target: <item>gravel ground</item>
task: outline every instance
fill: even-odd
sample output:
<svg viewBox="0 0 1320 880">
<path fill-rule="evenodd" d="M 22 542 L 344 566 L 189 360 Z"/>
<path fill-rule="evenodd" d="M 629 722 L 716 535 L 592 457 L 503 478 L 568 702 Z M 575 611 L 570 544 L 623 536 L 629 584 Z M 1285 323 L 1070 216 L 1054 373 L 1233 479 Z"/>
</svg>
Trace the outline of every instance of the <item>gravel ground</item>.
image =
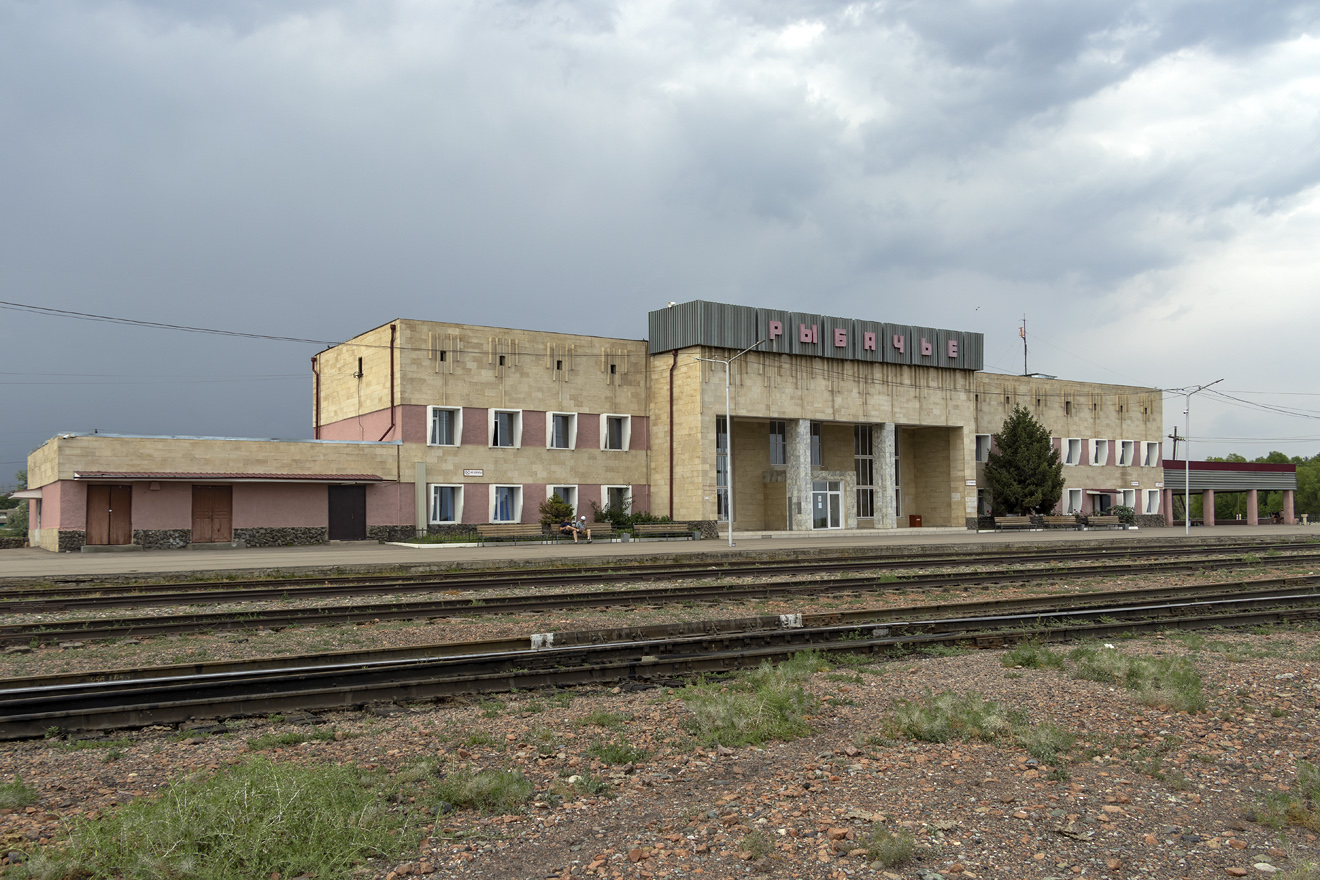
<svg viewBox="0 0 1320 880">
<path fill-rule="evenodd" d="M 265 751 L 276 760 L 342 762 L 404 771 L 429 758 L 447 765 L 520 769 L 536 784 L 535 798 L 520 812 L 495 817 L 462 810 L 436 818 L 423 845 L 403 863 L 371 866 L 368 877 L 505 878 L 594 877 L 994 878 L 1286 876 L 1318 857 L 1316 835 L 1296 826 L 1278 832 L 1243 818 L 1271 792 L 1289 789 L 1300 761 L 1318 762 L 1315 667 L 1320 660 L 1320 634 L 1283 631 L 1262 634 L 1221 633 L 1118 641 L 1112 649 L 1126 654 L 1190 658 L 1204 679 L 1209 708 L 1192 716 L 1145 705 L 1124 689 L 1074 678 L 1059 669 L 1006 669 L 998 651 L 884 660 L 817 673 L 808 688 L 822 700 L 807 737 L 760 748 L 702 748 L 684 730 L 691 713 L 675 689 L 637 686 L 509 695 L 495 701 L 400 707 L 393 711 L 322 713 L 318 724 L 341 737 Z M 8 850 L 54 841 L 68 819 L 108 811 L 185 775 L 248 760 L 252 738 L 313 728 L 286 720 L 238 719 L 212 731 L 141 730 L 79 748 L 60 740 L 0 744 L 0 782 L 19 776 L 40 793 L 36 806 L 0 811 L 0 833 Z M 895 701 L 946 691 L 976 694 L 1078 734 L 1078 741 L 1061 769 L 1039 764 L 1011 745 L 915 742 L 886 735 Z M 212 659 L 269 651 L 274 640 L 295 654 L 350 634 L 372 644 L 456 637 L 454 623 L 421 626 L 384 625 L 256 634 L 243 644 L 224 634 L 67 650 L 45 649 L 7 659 L 0 673 L 9 676 L 94 661 L 101 666 L 157 663 L 201 650 Z M 859 844 L 875 822 L 913 834 L 918 844 L 910 862 L 890 867 L 869 864 Z M 586 627 L 583 616 L 543 616 L 459 625 L 462 638 L 484 638 L 506 631 Z M 605 765 L 588 750 L 603 739 L 649 750 L 647 759 L 634 765 Z M 568 776 L 587 772 L 610 783 L 609 795 L 553 797 Z M 582 723 L 602 711 L 627 718 L 619 731 Z M 620 613 L 628 623 L 675 618 L 671 610 Z M 774 847 L 759 857 L 745 848 L 758 830 Z M 692 613 L 719 617 L 708 606 Z"/>
</svg>

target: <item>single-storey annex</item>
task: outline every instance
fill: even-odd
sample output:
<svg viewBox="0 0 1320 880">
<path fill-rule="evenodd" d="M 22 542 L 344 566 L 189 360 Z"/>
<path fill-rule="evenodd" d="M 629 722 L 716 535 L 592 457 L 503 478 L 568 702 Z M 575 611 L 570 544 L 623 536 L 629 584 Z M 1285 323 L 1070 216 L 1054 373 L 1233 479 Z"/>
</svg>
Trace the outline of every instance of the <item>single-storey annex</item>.
<svg viewBox="0 0 1320 880">
<path fill-rule="evenodd" d="M 646 341 L 399 319 L 323 351 L 311 359 L 311 440 L 59 434 L 29 456 L 30 542 L 53 551 L 95 546 L 176 547 L 241 542 L 251 546 L 407 537 L 423 531 L 469 530 L 478 522 L 537 522 L 541 503 L 554 493 L 590 518 L 593 507 L 621 506 L 687 521 L 709 521 L 752 532 L 973 526 L 990 507 L 981 475 L 992 437 L 1015 406 L 1023 405 L 1051 430 L 1065 464 L 1067 486 L 1059 511 L 1086 513 L 1125 503 L 1154 525 L 1162 521 L 1161 393 L 1156 389 L 984 373 L 982 334 L 692 300 L 649 313 Z"/>
</svg>

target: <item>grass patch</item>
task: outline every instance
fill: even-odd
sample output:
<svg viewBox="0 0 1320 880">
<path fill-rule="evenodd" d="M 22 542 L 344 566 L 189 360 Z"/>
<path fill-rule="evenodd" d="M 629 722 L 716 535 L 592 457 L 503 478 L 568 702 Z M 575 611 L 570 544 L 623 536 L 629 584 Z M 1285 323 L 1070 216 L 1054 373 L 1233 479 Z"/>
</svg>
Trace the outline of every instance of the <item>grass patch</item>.
<svg viewBox="0 0 1320 880">
<path fill-rule="evenodd" d="M 433 798 L 457 807 L 474 809 L 484 812 L 505 812 L 522 806 L 532 795 L 534 789 L 530 780 L 519 771 L 491 770 L 473 771 L 467 767 L 447 775 L 433 790 Z"/>
<path fill-rule="evenodd" d="M 0 783 L 0 809 L 17 809 L 35 804 L 39 798 L 35 789 L 23 782 L 22 778 L 16 776 L 13 782 Z"/>
<path fill-rule="evenodd" d="M 872 863 L 878 863 L 885 867 L 894 867 L 904 864 L 912 857 L 915 847 L 915 838 L 905 831 L 892 832 L 877 821 L 864 842 L 867 860 Z"/>
<path fill-rule="evenodd" d="M 418 837 L 405 814 L 386 809 L 374 776 L 349 766 L 277 764 L 261 757 L 207 777 L 174 783 L 159 798 L 135 800 L 96 820 L 81 820 L 74 825 L 64 849 L 48 848 L 23 867 L 29 877 L 114 877 L 126 880 L 184 877 L 194 880 L 225 880 L 229 878 L 312 875 L 321 880 L 348 880 L 366 859 L 397 857 L 414 846 Z"/>
<path fill-rule="evenodd" d="M 1203 711 L 1207 704 L 1200 675 L 1190 661 L 1185 658 L 1160 658 L 1150 659 L 1130 656 L 1116 650 L 1082 647 L 1071 652 L 1068 658 L 1076 664 L 1073 673 L 1074 677 L 1104 683 L 1117 684 L 1134 693 L 1142 704 L 1192 713 Z"/>
<path fill-rule="evenodd" d="M 596 726 L 609 729 L 618 729 L 627 721 L 631 720 L 632 716 L 627 714 L 610 712 L 602 710 L 595 710 L 574 723 L 579 727 L 590 726 Z"/>
<path fill-rule="evenodd" d="M 955 741 L 1009 742 L 1022 748 L 1039 761 L 1052 765 L 1062 763 L 1075 741 L 1075 735 L 1051 723 L 1030 723 L 1025 713 L 1017 710 L 1006 710 L 991 701 L 986 701 L 973 694 L 959 695 L 952 692 L 927 694 L 922 700 L 899 701 L 886 723 L 886 730 L 892 737 L 939 743 Z"/>
<path fill-rule="evenodd" d="M 1297 766 L 1297 776 L 1291 788 L 1285 792 L 1272 792 L 1264 801 L 1245 811 L 1245 818 L 1279 831 L 1290 824 L 1314 832 L 1320 831 L 1320 767 L 1300 761 Z"/>
<path fill-rule="evenodd" d="M 1009 668 L 1062 668 L 1064 664 L 1064 657 L 1038 642 L 1030 641 L 1021 643 L 1003 654 L 1000 659 L 1002 665 Z"/>
<path fill-rule="evenodd" d="M 605 742 L 597 740 L 587 749 L 586 754 L 608 764 L 634 764 L 643 763 L 651 755 L 648 750 L 636 747 L 624 742 Z"/>
<path fill-rule="evenodd" d="M 796 739 L 813 732 L 807 718 L 817 708 L 817 700 L 806 693 L 802 683 L 813 674 L 829 668 L 815 652 L 802 652 L 778 665 L 765 663 L 753 670 L 745 671 L 724 684 L 703 684 L 688 686 L 678 693 L 693 714 L 685 726 L 702 744 L 727 746 L 758 745 L 768 741 Z"/>
</svg>

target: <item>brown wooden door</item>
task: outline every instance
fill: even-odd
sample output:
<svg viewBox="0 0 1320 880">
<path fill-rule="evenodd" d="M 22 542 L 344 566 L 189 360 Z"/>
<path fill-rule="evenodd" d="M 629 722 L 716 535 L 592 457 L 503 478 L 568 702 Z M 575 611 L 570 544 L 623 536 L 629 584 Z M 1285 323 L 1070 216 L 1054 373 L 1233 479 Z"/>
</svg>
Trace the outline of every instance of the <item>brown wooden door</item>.
<svg viewBox="0 0 1320 880">
<path fill-rule="evenodd" d="M 329 502 L 328 539 L 345 541 L 366 539 L 366 509 L 365 486 L 356 485 L 330 485 L 328 489 Z"/>
<path fill-rule="evenodd" d="M 227 543 L 232 541 L 232 486 L 194 486 L 192 501 L 192 543 Z"/>
<path fill-rule="evenodd" d="M 105 545 L 130 544 L 132 540 L 131 509 L 131 486 L 89 485 L 87 489 L 87 515 L 86 544 Z"/>
</svg>

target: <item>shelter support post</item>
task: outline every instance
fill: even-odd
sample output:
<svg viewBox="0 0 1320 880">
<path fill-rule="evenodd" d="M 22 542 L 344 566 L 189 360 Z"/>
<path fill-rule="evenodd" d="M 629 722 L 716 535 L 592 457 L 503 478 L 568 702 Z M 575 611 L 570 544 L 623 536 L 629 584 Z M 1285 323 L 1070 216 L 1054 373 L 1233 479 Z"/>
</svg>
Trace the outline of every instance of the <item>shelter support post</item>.
<svg viewBox="0 0 1320 880">
<path fill-rule="evenodd" d="M 1162 498 L 1161 503 L 1166 527 L 1170 527 L 1174 526 L 1173 501 L 1174 494 L 1172 489 L 1167 487 L 1162 490 Z"/>
<path fill-rule="evenodd" d="M 1258 507 L 1258 490 L 1251 489 L 1246 492 L 1247 520 L 1248 525 L 1254 526 L 1259 524 Z"/>
<path fill-rule="evenodd" d="M 1214 489 L 1206 489 L 1202 491 L 1203 509 L 1203 525 L 1207 527 L 1215 526 L 1215 522 Z"/>
<path fill-rule="evenodd" d="M 876 527 L 880 529 L 894 529 L 898 527 L 894 452 L 895 446 L 895 425 L 891 422 L 877 425 L 876 437 L 878 442 L 874 448 L 876 489 L 877 495 L 875 507 Z"/>
<path fill-rule="evenodd" d="M 1283 490 L 1283 502 L 1282 515 L 1283 523 L 1289 525 L 1295 524 L 1295 490 Z"/>
<path fill-rule="evenodd" d="M 806 419 L 792 419 L 785 422 L 786 493 L 788 508 L 788 522 L 790 531 L 807 531 L 811 529 L 812 499 L 811 456 L 811 440 L 810 421 Z"/>
</svg>

